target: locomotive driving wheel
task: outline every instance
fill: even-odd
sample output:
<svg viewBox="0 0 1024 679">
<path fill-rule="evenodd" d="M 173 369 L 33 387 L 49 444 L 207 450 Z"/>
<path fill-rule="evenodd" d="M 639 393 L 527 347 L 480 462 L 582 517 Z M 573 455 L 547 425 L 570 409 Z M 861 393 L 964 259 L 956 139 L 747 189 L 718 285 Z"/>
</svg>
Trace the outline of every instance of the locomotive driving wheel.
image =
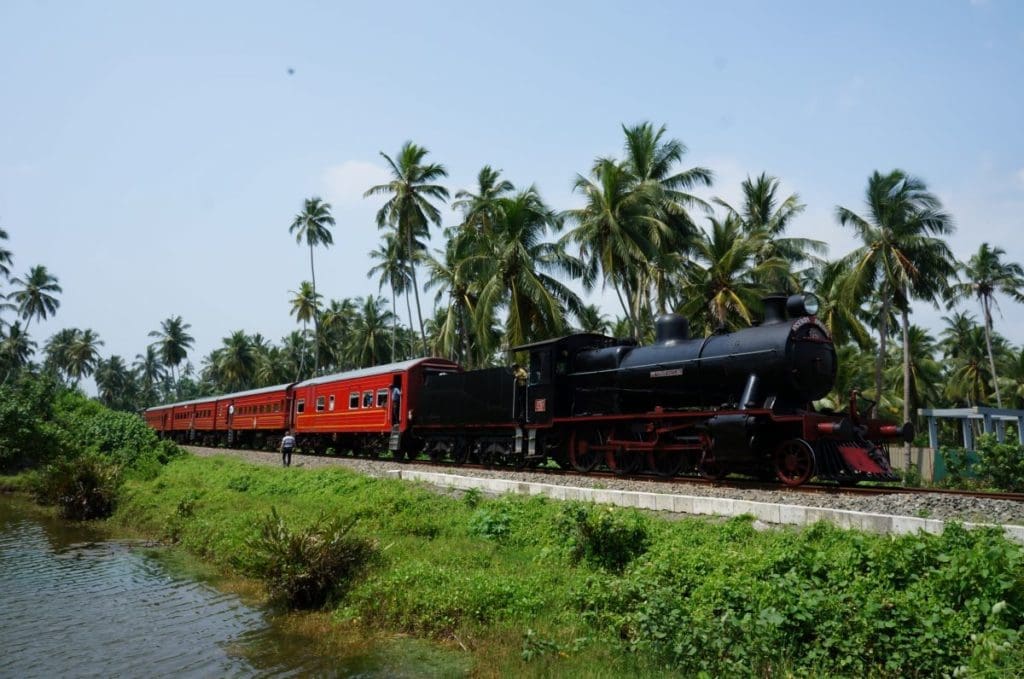
<svg viewBox="0 0 1024 679">
<path fill-rule="evenodd" d="M 607 451 L 606 456 L 606 464 L 615 474 L 622 475 L 628 475 L 637 473 L 643 466 L 644 458 L 639 452 L 631 452 L 620 446 L 616 446 L 614 450 Z"/>
<path fill-rule="evenodd" d="M 774 465 L 777 478 L 784 484 L 788 486 L 797 486 L 806 482 L 814 475 L 815 467 L 814 451 L 808 443 L 802 439 L 791 439 L 780 443 L 774 454 Z"/>
<path fill-rule="evenodd" d="M 573 468 L 580 472 L 591 472 L 604 457 L 602 439 L 598 430 L 589 428 L 575 431 L 571 434 L 569 445 L 569 461 Z"/>
<path fill-rule="evenodd" d="M 426 451 L 432 463 L 439 463 L 444 461 L 449 454 L 453 452 L 453 446 L 451 441 L 443 440 L 429 442 Z"/>
<path fill-rule="evenodd" d="M 679 471 L 683 462 L 683 456 L 677 452 L 660 450 L 655 449 L 647 453 L 647 463 L 648 469 L 659 476 L 667 478 L 675 476 Z"/>
</svg>

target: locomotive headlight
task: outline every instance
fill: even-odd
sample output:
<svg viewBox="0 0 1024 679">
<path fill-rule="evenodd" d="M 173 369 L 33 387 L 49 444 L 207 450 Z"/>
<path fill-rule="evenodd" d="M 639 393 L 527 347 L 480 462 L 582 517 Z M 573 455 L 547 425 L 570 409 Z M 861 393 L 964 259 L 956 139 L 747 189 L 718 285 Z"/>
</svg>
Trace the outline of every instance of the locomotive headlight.
<svg viewBox="0 0 1024 679">
<path fill-rule="evenodd" d="M 815 315 L 819 309 L 819 302 L 816 296 L 810 293 L 794 294 L 788 298 L 786 305 L 788 314 L 791 318 Z"/>
</svg>

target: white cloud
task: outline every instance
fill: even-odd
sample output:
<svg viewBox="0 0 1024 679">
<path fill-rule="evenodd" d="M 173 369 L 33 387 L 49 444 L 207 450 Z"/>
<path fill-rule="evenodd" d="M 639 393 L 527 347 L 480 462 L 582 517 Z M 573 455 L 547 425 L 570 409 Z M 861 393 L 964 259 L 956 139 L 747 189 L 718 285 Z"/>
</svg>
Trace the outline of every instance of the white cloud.
<svg viewBox="0 0 1024 679">
<path fill-rule="evenodd" d="M 369 162 L 354 160 L 350 160 L 327 168 L 322 175 L 322 181 L 327 200 L 336 206 L 361 204 L 364 192 L 372 186 L 385 183 L 389 180 L 390 176 L 386 168 Z"/>
</svg>

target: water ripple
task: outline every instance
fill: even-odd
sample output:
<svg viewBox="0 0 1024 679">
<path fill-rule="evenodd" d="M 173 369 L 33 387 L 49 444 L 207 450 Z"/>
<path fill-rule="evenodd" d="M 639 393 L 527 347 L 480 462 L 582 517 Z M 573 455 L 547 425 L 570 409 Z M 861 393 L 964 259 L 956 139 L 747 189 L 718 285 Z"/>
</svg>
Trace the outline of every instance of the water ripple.
<svg viewBox="0 0 1024 679">
<path fill-rule="evenodd" d="M 27 520 L 6 520 L 0 527 L 0 677 L 80 676 L 181 676 L 192 677 L 249 676 L 278 671 L 273 668 L 256 669 L 244 659 L 227 653 L 242 637 L 264 630 L 267 625 L 262 613 L 201 583 L 171 577 L 160 564 L 123 542 L 62 542 L 63 535 L 49 533 L 42 524 Z"/>
</svg>

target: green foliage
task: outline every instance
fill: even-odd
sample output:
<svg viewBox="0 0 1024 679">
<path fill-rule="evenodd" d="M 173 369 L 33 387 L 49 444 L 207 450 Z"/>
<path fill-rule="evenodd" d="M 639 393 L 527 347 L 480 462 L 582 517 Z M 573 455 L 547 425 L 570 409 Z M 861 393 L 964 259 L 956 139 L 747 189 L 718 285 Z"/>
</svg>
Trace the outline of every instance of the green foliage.
<svg viewBox="0 0 1024 679">
<path fill-rule="evenodd" d="M 647 550 L 649 539 L 647 523 L 639 513 L 618 511 L 611 508 L 571 501 L 564 507 L 557 520 L 557 528 L 566 541 L 573 562 L 584 561 L 591 565 L 619 573 L 635 558 Z"/>
<path fill-rule="evenodd" d="M 940 537 L 925 534 L 888 538 L 851 533 L 820 524 L 802 532 L 774 532 L 760 536 L 733 523 L 731 532 L 688 524 L 654 547 L 623 578 L 591 577 L 578 592 L 578 608 L 591 623 L 622 636 L 628 648 L 640 653 L 652 653 L 687 675 L 704 672 L 717 676 L 742 676 L 778 674 L 821 675 L 939 676 L 973 653 L 974 634 L 990 625 L 1014 630 L 1024 622 L 1024 550 L 1005 541 L 997 531 L 968 531 L 953 525 Z M 1002 619 L 994 621 L 992 611 L 997 602 L 1005 602 Z"/>
<path fill-rule="evenodd" d="M 953 487 L 963 487 L 976 483 L 967 452 L 964 448 L 952 447 L 940 448 L 939 452 L 946 468 L 946 476 L 942 481 L 942 485 Z"/>
<path fill-rule="evenodd" d="M 977 439 L 976 452 L 979 459 L 973 470 L 979 477 L 990 482 L 992 486 L 1009 491 L 1024 491 L 1024 447 L 1014 443 L 999 443 L 994 434 L 984 434 Z"/>
<path fill-rule="evenodd" d="M 274 506 L 293 535 L 324 522 L 322 515 L 358 519 L 359 531 L 384 545 L 362 577 L 342 579 L 349 587 L 337 593 L 337 618 L 374 629 L 452 639 L 502 655 L 501 674 L 559 676 L 591 673 L 595 662 L 611 668 L 603 676 L 643 675 L 708 676 L 938 676 L 955 672 L 998 675 L 1018 669 L 1024 620 L 1024 550 L 993 531 L 969 531 L 951 525 L 943 535 L 875 536 L 819 524 L 807 529 L 758 531 L 746 516 L 720 522 L 692 519 L 664 522 L 630 510 L 517 496 L 467 501 L 394 480 L 363 477 L 342 469 L 293 470 L 247 465 L 232 459 L 186 457 L 171 462 L 156 480 L 131 480 L 117 520 L 178 540 L 182 546 L 224 565 L 255 574 L 268 506 Z M 282 540 L 278 558 L 292 560 L 290 541 Z"/>
<path fill-rule="evenodd" d="M 289 527 L 273 506 L 271 512 L 260 523 L 258 536 L 250 541 L 249 545 L 254 553 L 253 572 L 265 582 L 272 596 L 292 608 L 303 609 L 320 608 L 336 593 L 349 587 L 352 580 L 367 564 L 378 547 L 374 541 L 351 534 L 356 521 L 327 520 L 322 514 L 311 526 L 297 530 Z"/>
<path fill-rule="evenodd" d="M 42 379 L 23 379 L 12 385 L 0 385 L 0 471 L 12 472 L 37 466 L 50 460 L 56 455 L 60 447 L 59 431 L 51 422 L 53 415 L 53 403 L 58 387 L 53 381 Z"/>
<path fill-rule="evenodd" d="M 989 488 L 996 488 L 1008 491 L 1024 491 L 1024 447 L 1014 443 L 999 443 L 995 434 L 983 434 L 977 438 L 973 455 L 962 448 L 944 448 L 940 450 L 947 472 L 944 484 L 955 487 L 978 486 Z"/>
<path fill-rule="evenodd" d="M 512 518 L 507 506 L 490 505 L 478 509 L 473 513 L 469 523 L 470 533 L 491 540 L 500 541 L 509 535 Z"/>
<path fill-rule="evenodd" d="M 74 459 L 61 458 L 43 468 L 33 479 L 33 494 L 41 504 L 56 505 L 62 517 L 74 520 L 87 520 L 105 518 L 112 514 L 116 506 L 118 494 L 122 481 L 121 468 L 104 457 L 94 453 L 89 453 Z"/>
</svg>

